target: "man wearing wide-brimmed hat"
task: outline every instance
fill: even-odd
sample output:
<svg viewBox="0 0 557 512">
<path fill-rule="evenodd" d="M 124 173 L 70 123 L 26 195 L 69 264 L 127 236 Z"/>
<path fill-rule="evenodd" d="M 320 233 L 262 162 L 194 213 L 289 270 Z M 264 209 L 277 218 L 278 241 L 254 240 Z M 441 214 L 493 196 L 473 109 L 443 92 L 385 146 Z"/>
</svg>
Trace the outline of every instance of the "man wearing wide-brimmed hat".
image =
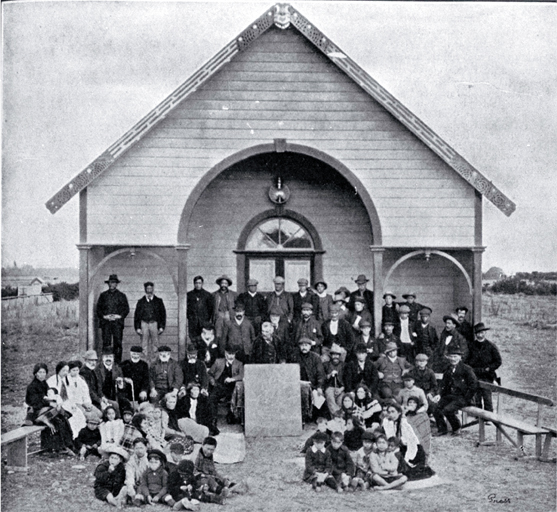
<svg viewBox="0 0 557 512">
<path fill-rule="evenodd" d="M 230 320 L 234 314 L 234 308 L 237 298 L 237 293 L 229 289 L 233 282 L 227 275 L 223 275 L 216 279 L 216 284 L 219 285 L 219 289 L 213 293 L 214 302 L 213 317 L 213 322 L 215 326 L 215 334 L 219 340 L 222 336 L 225 322 Z"/>
<path fill-rule="evenodd" d="M 373 325 L 374 303 L 374 292 L 367 288 L 367 284 L 370 280 L 363 274 L 359 274 L 355 280 L 354 280 L 358 287 L 358 289 L 350 293 L 350 299 L 348 307 L 352 311 L 354 311 L 355 301 L 357 297 L 364 299 L 365 308 L 372 316 L 372 323 Z"/>
<path fill-rule="evenodd" d="M 396 295 L 391 291 L 384 291 L 383 298 L 385 303 L 382 307 L 382 314 L 381 323 L 382 327 L 386 322 L 392 322 L 395 327 L 399 324 L 399 316 L 398 312 L 397 305 L 394 301 L 396 299 Z"/>
<path fill-rule="evenodd" d="M 115 361 L 120 364 L 122 356 L 122 343 L 124 324 L 125 319 L 130 312 L 128 301 L 126 295 L 116 288 L 120 282 L 116 274 L 111 274 L 105 282 L 110 288 L 101 293 L 98 300 L 96 311 L 102 333 L 103 348 L 112 348 L 114 353 Z"/>
<path fill-rule="evenodd" d="M 314 311 L 314 315 L 316 319 L 322 322 L 326 321 L 330 319 L 330 308 L 333 304 L 333 300 L 332 295 L 327 293 L 328 284 L 324 281 L 317 281 L 314 285 L 319 302 L 319 306 L 317 311 Z"/>
<path fill-rule="evenodd" d="M 492 383 L 497 379 L 496 370 L 501 366 L 502 362 L 501 356 L 499 351 L 495 344 L 486 339 L 486 332 L 491 329 L 486 326 L 482 321 L 474 326 L 475 340 L 469 347 L 469 356 L 466 362 L 473 370 L 477 378 L 482 381 Z M 479 387 L 476 396 L 476 404 L 488 411 L 493 411 L 492 396 L 491 391 Z"/>
<path fill-rule="evenodd" d="M 440 400 L 436 408 L 433 413 L 437 424 L 437 436 L 446 435 L 448 430 L 445 418 L 449 421 L 454 435 L 460 435 L 461 423 L 457 416 L 457 411 L 470 404 L 476 392 L 478 383 L 472 368 L 462 362 L 463 350 L 457 346 L 453 346 L 448 349 L 447 356 L 449 362 L 449 366 L 444 372 L 442 381 L 440 387 Z"/>
<path fill-rule="evenodd" d="M 468 353 L 468 345 L 465 339 L 456 329 L 459 324 L 458 317 L 453 313 L 442 318 L 445 323 L 445 327 L 439 338 L 439 344 L 437 350 L 433 353 L 432 368 L 437 374 L 445 371 L 449 365 L 447 357 L 449 350 L 457 347 L 462 353 L 462 359 L 466 360 Z"/>
<path fill-rule="evenodd" d="M 243 303 L 245 307 L 245 316 L 250 321 L 254 328 L 256 336 L 260 333 L 262 323 L 267 316 L 267 301 L 265 295 L 257 291 L 258 283 L 257 279 L 249 279 L 247 283 L 247 291 L 238 295 L 237 302 Z"/>
<path fill-rule="evenodd" d="M 406 305 L 409 309 L 409 318 L 412 323 L 415 323 L 418 319 L 419 312 L 424 306 L 416 301 L 417 295 L 415 292 L 411 291 L 404 294 L 401 296 L 406 300 L 398 305 L 401 306 Z"/>
</svg>

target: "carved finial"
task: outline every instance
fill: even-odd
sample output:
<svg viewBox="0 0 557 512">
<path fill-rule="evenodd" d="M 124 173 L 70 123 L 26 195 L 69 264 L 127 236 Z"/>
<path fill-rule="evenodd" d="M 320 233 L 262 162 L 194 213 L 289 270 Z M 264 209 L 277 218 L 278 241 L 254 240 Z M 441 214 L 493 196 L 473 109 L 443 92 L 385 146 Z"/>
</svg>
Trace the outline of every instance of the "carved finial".
<svg viewBox="0 0 557 512">
<path fill-rule="evenodd" d="M 289 27 L 291 22 L 291 17 L 290 6 L 287 4 L 277 4 L 275 7 L 274 23 L 277 27 L 281 29 L 285 29 Z"/>
</svg>

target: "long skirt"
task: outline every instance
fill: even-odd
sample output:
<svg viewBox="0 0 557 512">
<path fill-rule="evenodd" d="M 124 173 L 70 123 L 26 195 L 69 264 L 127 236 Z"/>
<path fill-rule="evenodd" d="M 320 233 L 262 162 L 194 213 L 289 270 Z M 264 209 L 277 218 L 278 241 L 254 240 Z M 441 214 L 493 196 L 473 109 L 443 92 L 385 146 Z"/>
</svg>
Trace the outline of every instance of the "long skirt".
<svg viewBox="0 0 557 512">
<path fill-rule="evenodd" d="M 73 436 L 66 413 L 62 413 L 57 415 L 50 420 L 56 431 L 53 433 L 49 427 L 45 428 L 41 433 L 41 450 L 50 450 L 59 451 L 67 448 L 74 449 Z"/>
<path fill-rule="evenodd" d="M 409 481 L 426 479 L 436 474 L 426 463 L 426 455 L 422 446 L 418 445 L 416 457 L 409 462 L 415 467 L 412 467 L 406 463 L 404 457 L 406 450 L 406 446 L 401 446 L 401 454 L 402 456 L 400 460 L 399 471 L 407 477 Z"/>
</svg>

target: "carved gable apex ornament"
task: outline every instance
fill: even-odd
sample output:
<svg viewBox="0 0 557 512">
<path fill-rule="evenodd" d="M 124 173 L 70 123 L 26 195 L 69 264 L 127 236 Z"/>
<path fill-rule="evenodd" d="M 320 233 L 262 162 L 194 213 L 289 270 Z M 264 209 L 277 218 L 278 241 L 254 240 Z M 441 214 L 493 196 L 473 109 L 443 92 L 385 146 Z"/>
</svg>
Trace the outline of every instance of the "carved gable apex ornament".
<svg viewBox="0 0 557 512">
<path fill-rule="evenodd" d="M 289 27 L 291 22 L 291 17 L 290 6 L 287 4 L 277 4 L 275 7 L 274 23 L 277 27 L 281 29 L 285 29 Z"/>
</svg>

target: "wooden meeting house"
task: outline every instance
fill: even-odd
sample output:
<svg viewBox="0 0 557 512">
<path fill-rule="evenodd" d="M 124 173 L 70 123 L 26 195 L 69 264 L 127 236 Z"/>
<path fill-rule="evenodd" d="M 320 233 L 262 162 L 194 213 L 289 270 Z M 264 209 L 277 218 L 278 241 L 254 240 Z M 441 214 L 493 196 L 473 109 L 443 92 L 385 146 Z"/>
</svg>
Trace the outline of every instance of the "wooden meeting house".
<svg viewBox="0 0 557 512">
<path fill-rule="evenodd" d="M 440 328 L 442 316 L 458 305 L 468 306 L 476 322 L 481 316 L 482 202 L 484 197 L 509 216 L 516 207 L 501 191 L 373 79 L 346 54 L 290 4 L 277 4 L 266 11 L 56 194 L 45 204 L 53 214 L 78 193 L 80 202 L 80 339 L 84 348 L 99 347 L 99 331 L 94 313 L 97 299 L 109 274 L 118 274 L 131 306 L 124 333 L 124 350 L 138 340 L 133 328 L 133 308 L 143 293 L 143 281 L 155 281 L 155 293 L 164 299 L 168 312 L 167 329 L 162 339 L 183 357 L 186 336 L 186 293 L 193 288 L 192 277 L 201 274 L 209 291 L 216 290 L 215 278 L 225 273 L 234 280 L 233 289 L 244 292 L 248 278 L 258 278 L 260 290 L 272 290 L 272 278 L 284 275 L 288 291 L 295 291 L 298 277 L 327 281 L 329 293 L 344 285 L 354 290 L 357 274 L 366 274 L 375 293 L 376 332 L 380 330 L 382 295 L 387 288 L 399 296 L 410 289 L 418 293 L 418 302 L 433 307 L 432 321 Z"/>
</svg>

